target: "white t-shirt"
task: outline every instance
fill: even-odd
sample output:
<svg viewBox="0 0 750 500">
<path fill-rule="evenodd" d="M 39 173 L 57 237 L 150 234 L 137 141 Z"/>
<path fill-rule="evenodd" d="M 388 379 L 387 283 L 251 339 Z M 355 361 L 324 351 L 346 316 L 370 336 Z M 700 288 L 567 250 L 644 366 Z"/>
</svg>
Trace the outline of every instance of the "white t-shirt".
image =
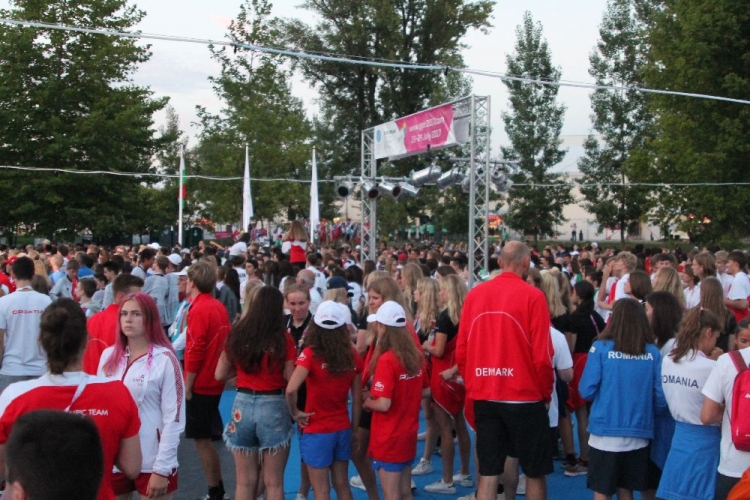
<svg viewBox="0 0 750 500">
<path fill-rule="evenodd" d="M 318 291 L 314 287 L 309 290 L 311 298 L 310 306 L 309 307 L 309 311 L 314 315 L 318 307 L 323 301 L 322 297 Z"/>
<path fill-rule="evenodd" d="M 750 295 L 750 280 L 744 272 L 741 271 L 734 275 L 727 297 L 732 300 L 739 300 L 741 299 L 746 300 Z"/>
<path fill-rule="evenodd" d="M 554 369 L 555 383 L 557 379 L 557 371 L 568 369 L 573 367 L 573 362 L 569 347 L 566 338 L 563 333 L 552 327 L 551 326 L 550 330 L 554 353 L 552 363 Z M 548 414 L 550 423 L 550 427 L 557 427 L 559 422 L 559 404 L 556 390 L 553 385 L 552 399 L 548 410 Z"/>
<path fill-rule="evenodd" d="M 248 248 L 246 243 L 242 241 L 238 241 L 230 247 L 229 256 L 234 256 L 245 255 Z"/>
<path fill-rule="evenodd" d="M 691 291 L 690 288 L 686 287 L 683 290 L 686 304 L 686 308 L 689 309 L 699 305 L 700 301 L 700 283 L 696 284 Z"/>
<path fill-rule="evenodd" d="M 728 353 L 720 356 L 715 367 L 709 376 L 702 390 L 702 394 L 716 403 L 725 404 L 725 408 L 721 426 L 720 460 L 717 472 L 729 477 L 740 478 L 744 472 L 750 465 L 750 452 L 738 451 L 733 444 L 731 434 L 730 413 L 732 405 L 732 395 L 734 382 L 737 371 Z M 746 348 L 739 351 L 746 363 L 750 363 L 750 349 Z"/>
<path fill-rule="evenodd" d="M 727 273 L 717 273 L 717 277 L 722 284 L 724 292 L 724 297 L 728 296 L 729 290 L 731 286 L 733 280 L 733 276 Z"/>
<path fill-rule="evenodd" d="M 690 351 L 676 364 L 671 356 L 664 356 L 662 360 L 662 386 L 671 414 L 676 421 L 697 425 L 702 425 L 700 418 L 704 397 L 701 392 L 711 372 L 716 365 L 715 361 L 705 356 L 703 352 Z"/>
<path fill-rule="evenodd" d="M 625 293 L 624 288 L 625 284 L 629 281 L 629 273 L 622 276 L 617 282 L 615 289 L 615 294 L 614 301 L 624 298 L 631 298 L 631 295 Z"/>
<path fill-rule="evenodd" d="M 5 347 L 0 374 L 14 376 L 42 376 L 46 371 L 46 354 L 38 343 L 41 314 L 52 301 L 50 297 L 34 291 L 28 286 L 20 288 L 15 292 L 0 298 L 0 329 L 5 330 Z"/>
</svg>

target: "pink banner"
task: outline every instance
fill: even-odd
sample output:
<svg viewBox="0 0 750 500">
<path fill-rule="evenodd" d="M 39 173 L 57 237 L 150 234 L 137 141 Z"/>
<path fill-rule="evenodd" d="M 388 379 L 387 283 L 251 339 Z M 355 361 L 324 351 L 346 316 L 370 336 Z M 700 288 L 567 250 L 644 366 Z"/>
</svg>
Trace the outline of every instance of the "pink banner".
<svg viewBox="0 0 750 500">
<path fill-rule="evenodd" d="M 445 104 L 436 107 L 382 124 L 374 127 L 374 147 L 375 157 L 379 159 L 388 157 L 392 159 L 425 152 L 429 149 L 436 149 L 456 145 L 467 140 L 468 136 L 468 120 L 464 120 L 459 125 L 454 120 L 454 104 Z"/>
</svg>

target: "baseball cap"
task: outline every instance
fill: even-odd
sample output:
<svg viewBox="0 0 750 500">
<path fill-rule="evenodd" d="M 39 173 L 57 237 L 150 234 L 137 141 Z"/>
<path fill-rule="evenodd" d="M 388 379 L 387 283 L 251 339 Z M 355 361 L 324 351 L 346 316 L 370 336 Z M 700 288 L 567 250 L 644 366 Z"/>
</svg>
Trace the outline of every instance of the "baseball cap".
<svg viewBox="0 0 750 500">
<path fill-rule="evenodd" d="M 348 284 L 344 278 L 340 276 L 334 276 L 329 279 L 326 284 L 326 289 L 329 290 L 343 288 L 351 292 L 352 288 Z"/>
<path fill-rule="evenodd" d="M 187 266 L 180 271 L 176 273 L 174 273 L 178 276 L 187 276 L 188 272 L 190 266 Z"/>
<path fill-rule="evenodd" d="M 188 248 L 182 248 L 184 249 L 180 250 L 180 253 L 187 254 L 189 255 L 190 253 L 190 249 Z"/>
<path fill-rule="evenodd" d="M 330 300 L 321 303 L 317 309 L 313 319 L 316 325 L 325 329 L 335 329 L 342 326 L 347 322 L 340 305 L 342 305 Z"/>
<path fill-rule="evenodd" d="M 406 326 L 406 318 L 404 308 L 396 302 L 392 301 L 388 301 L 383 303 L 375 314 L 370 314 L 367 318 L 367 323 L 378 322 L 386 326 L 401 327 Z"/>
<path fill-rule="evenodd" d="M 173 265 L 178 266 L 182 261 L 182 257 L 176 253 L 172 253 L 174 254 L 170 254 L 167 258 Z"/>
<path fill-rule="evenodd" d="M 147 246 L 153 249 L 158 250 L 160 249 L 160 247 L 159 243 L 155 242 L 151 242 L 153 243 L 149 243 Z"/>
</svg>

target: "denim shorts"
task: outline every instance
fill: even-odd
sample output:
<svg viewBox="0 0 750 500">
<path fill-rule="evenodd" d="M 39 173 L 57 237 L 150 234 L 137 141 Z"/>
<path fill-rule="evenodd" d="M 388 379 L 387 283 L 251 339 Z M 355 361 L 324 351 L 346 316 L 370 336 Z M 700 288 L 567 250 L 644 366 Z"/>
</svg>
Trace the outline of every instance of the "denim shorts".
<svg viewBox="0 0 750 500">
<path fill-rule="evenodd" d="M 373 468 L 376 472 L 381 468 L 387 472 L 398 473 L 402 472 L 406 467 L 411 468 L 414 463 L 414 459 L 405 462 L 397 463 L 381 461 L 373 459 L 372 462 Z"/>
<path fill-rule="evenodd" d="M 268 450 L 274 451 L 278 449 L 289 445 L 293 431 L 292 422 L 284 395 L 254 395 L 238 392 L 234 401 L 230 421 L 226 426 L 223 434 L 224 442 L 229 450 L 247 453 Z"/>
<path fill-rule="evenodd" d="M 341 461 L 348 462 L 351 457 L 351 447 L 352 441 L 351 428 L 335 432 L 327 433 L 309 433 L 303 432 L 300 436 L 300 449 L 302 461 L 309 466 L 315 468 L 326 468 L 331 466 L 334 461 Z"/>
</svg>

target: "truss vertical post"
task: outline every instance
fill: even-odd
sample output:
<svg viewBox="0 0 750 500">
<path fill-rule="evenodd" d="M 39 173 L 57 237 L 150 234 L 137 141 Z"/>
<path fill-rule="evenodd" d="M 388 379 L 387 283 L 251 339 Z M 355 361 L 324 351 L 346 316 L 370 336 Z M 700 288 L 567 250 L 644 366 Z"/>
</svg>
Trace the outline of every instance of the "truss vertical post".
<svg viewBox="0 0 750 500">
<path fill-rule="evenodd" d="M 490 96 L 472 96 L 470 103 L 471 108 L 470 131 L 470 180 L 469 231 L 468 237 L 469 249 L 469 288 L 473 287 L 478 281 L 476 251 L 480 250 L 482 259 L 479 263 L 486 272 L 489 265 L 489 233 L 490 165 Z"/>
<path fill-rule="evenodd" d="M 361 223 L 360 232 L 361 236 L 360 251 L 360 257 L 361 261 L 369 259 L 377 262 L 377 201 L 369 199 L 365 190 L 360 188 L 361 204 Z M 361 147 L 361 180 L 369 179 L 374 182 L 377 175 L 377 161 L 374 157 L 374 129 L 367 129 L 362 132 Z"/>
</svg>

